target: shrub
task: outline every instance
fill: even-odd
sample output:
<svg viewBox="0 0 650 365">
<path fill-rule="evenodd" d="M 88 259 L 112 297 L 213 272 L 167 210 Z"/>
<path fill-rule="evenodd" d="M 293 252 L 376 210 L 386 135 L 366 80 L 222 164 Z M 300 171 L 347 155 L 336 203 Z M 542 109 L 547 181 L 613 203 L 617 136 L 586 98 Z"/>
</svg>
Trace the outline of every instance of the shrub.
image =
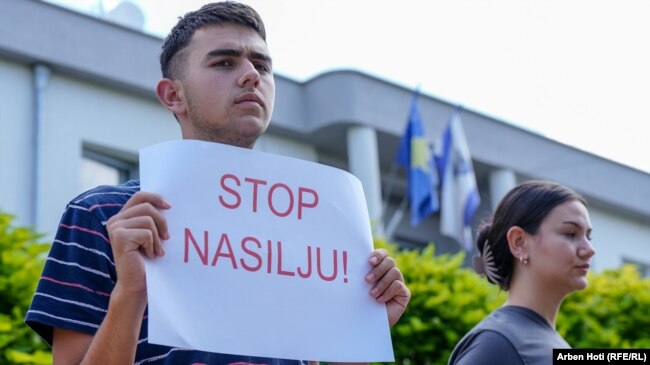
<svg viewBox="0 0 650 365">
<path fill-rule="evenodd" d="M 474 273 L 471 269 L 462 267 L 465 253 L 435 255 L 434 245 L 429 245 L 422 250 L 400 250 L 395 246 L 380 239 L 375 239 L 375 247 L 382 247 L 388 250 L 402 272 L 412 295 L 411 301 L 400 321 L 391 329 L 396 360 L 398 364 L 426 365 L 431 364 L 446 364 L 453 348 L 463 335 L 490 312 L 505 301 L 505 294 Z"/>
<path fill-rule="evenodd" d="M 436 255 L 433 243 L 421 250 L 402 250 L 380 239 L 375 239 L 375 247 L 386 248 L 397 263 L 412 294 L 411 300 L 402 318 L 391 330 L 395 355 L 397 364 L 427 365 L 432 364 L 445 365 L 456 343 L 475 325 L 493 310 L 504 303 L 507 295 L 463 265 L 465 256 L 463 252 L 452 255 Z M 558 315 L 557 326 L 558 332 L 575 348 L 650 348 L 650 278 L 642 279 L 634 266 L 626 265 L 618 269 L 588 274 L 589 285 L 587 289 L 571 294 L 565 299 Z"/>
<path fill-rule="evenodd" d="M 24 322 L 24 317 L 28 308 L 43 267 L 43 253 L 49 249 L 49 245 L 38 242 L 40 236 L 31 229 L 26 227 L 12 227 L 13 216 L 0 212 L 0 364 L 51 364 L 51 355 L 48 347 Z"/>
<path fill-rule="evenodd" d="M 574 348 L 650 348 L 650 278 L 642 279 L 639 273 L 633 265 L 625 265 L 619 269 L 604 271 L 598 274 L 590 274 L 588 278 L 589 284 L 587 289 L 570 295 L 565 299 L 558 316 L 557 329 Z"/>
</svg>

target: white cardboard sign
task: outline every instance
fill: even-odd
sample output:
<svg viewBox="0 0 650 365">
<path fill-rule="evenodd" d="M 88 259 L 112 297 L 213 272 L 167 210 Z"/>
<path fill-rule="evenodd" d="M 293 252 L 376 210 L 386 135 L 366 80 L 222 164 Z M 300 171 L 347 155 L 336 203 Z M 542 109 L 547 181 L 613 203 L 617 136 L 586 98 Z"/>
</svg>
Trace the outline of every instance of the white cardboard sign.
<svg viewBox="0 0 650 365">
<path fill-rule="evenodd" d="M 163 142 L 140 151 L 141 190 L 160 193 L 173 207 L 163 212 L 169 226 L 170 239 L 164 243 L 165 256 L 146 262 L 149 309 L 149 343 L 214 352 L 291 359 L 330 361 L 383 362 L 394 361 L 386 308 L 371 297 L 364 277 L 370 269 L 368 258 L 373 246 L 368 213 L 362 187 L 357 178 L 345 171 L 297 159 L 219 144 L 189 140 Z"/>
</svg>

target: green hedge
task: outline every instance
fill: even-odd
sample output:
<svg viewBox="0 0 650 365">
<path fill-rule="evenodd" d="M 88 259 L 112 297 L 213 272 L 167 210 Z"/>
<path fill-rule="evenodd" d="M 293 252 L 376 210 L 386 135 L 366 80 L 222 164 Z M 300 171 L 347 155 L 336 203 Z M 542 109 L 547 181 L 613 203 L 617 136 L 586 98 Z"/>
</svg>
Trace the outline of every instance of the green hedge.
<svg viewBox="0 0 650 365">
<path fill-rule="evenodd" d="M 49 245 L 39 242 L 40 236 L 31 229 L 26 227 L 12 227 L 13 216 L 0 212 L 0 364 L 51 364 L 52 362 L 48 346 L 24 324 L 24 317 L 29 305 L 43 267 L 43 253 L 49 249 Z"/>
<path fill-rule="evenodd" d="M 558 318 L 558 330 L 574 348 L 650 348 L 650 278 L 641 278 L 637 269 L 632 265 L 626 265 L 616 270 L 608 270 L 596 275 L 592 274 L 588 277 L 589 283 L 587 289 L 573 294 L 567 297 L 562 306 Z"/>
<path fill-rule="evenodd" d="M 465 256 L 463 252 L 451 255 L 436 255 L 433 243 L 420 251 L 412 250 L 402 250 L 377 238 L 374 246 L 387 248 L 396 261 L 412 294 L 412 299 L 404 315 L 392 329 L 393 344 L 397 364 L 427 365 L 432 364 L 446 364 L 450 354 L 459 339 L 493 309 L 503 304 L 507 295 L 474 273 L 473 269 L 462 266 Z M 650 348 L 650 278 L 643 279 L 634 267 L 628 265 L 616 270 L 608 270 L 598 274 L 590 273 L 588 289 L 569 295 L 562 305 L 558 318 L 558 330 L 574 348 Z"/>
<path fill-rule="evenodd" d="M 421 250 L 402 250 L 380 239 L 375 239 L 375 246 L 387 248 L 397 262 L 412 293 L 412 299 L 402 319 L 392 328 L 393 344 L 397 363 L 417 365 L 446 364 L 451 351 L 459 339 L 487 314 L 505 301 L 507 295 L 474 273 L 472 269 L 462 266 L 465 258 L 464 253 L 437 255 L 432 244 Z M 634 266 L 624 266 L 616 270 L 608 270 L 598 274 L 589 274 L 589 285 L 586 290 L 570 295 L 563 303 L 558 318 L 558 330 L 575 348 L 650 348 L 650 278 L 641 278 Z M 12 226 L 13 217 L 0 212 L 0 364 L 51 364 L 50 348 L 25 325 L 23 321 L 43 266 L 44 254 L 49 248 L 31 228 Z"/>
<path fill-rule="evenodd" d="M 470 270 L 463 267 L 464 254 L 447 255 L 435 255 L 434 245 L 429 245 L 423 251 L 411 250 L 400 250 L 380 239 L 375 239 L 375 247 L 385 247 L 396 261 L 412 294 L 411 300 L 404 315 L 392 329 L 393 345 L 397 363 L 418 365 L 439 364 L 446 364 L 453 347 L 468 330 L 495 308 L 504 302 L 506 295 L 495 286 L 491 285 Z"/>
</svg>

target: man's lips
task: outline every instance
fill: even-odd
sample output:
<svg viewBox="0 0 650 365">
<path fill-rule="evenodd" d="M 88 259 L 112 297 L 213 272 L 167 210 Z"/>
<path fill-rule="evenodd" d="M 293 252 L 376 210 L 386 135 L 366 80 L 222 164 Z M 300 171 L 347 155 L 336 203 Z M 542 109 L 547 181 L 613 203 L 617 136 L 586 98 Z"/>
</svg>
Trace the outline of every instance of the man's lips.
<svg viewBox="0 0 650 365">
<path fill-rule="evenodd" d="M 264 107 L 264 103 L 261 98 L 254 93 L 246 93 L 239 96 L 235 99 L 235 104 L 239 104 L 247 102 L 253 102 L 258 104 Z"/>
</svg>

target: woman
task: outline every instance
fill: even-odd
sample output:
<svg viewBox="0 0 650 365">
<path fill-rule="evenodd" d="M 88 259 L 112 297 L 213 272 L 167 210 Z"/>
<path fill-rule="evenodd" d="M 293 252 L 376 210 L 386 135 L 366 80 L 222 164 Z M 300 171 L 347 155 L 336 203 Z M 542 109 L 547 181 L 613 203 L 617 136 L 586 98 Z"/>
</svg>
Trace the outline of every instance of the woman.
<svg viewBox="0 0 650 365">
<path fill-rule="evenodd" d="M 590 266 L 590 259 L 596 253 L 590 242 L 592 228 L 585 200 L 573 190 L 555 183 L 538 181 L 528 181 L 514 188 L 499 203 L 491 222 L 485 223 L 478 229 L 477 244 L 480 256 L 474 257 L 474 267 L 478 273 L 486 276 L 488 281 L 508 292 L 508 298 L 505 304 L 491 313 L 462 338 L 453 351 L 449 361 L 449 365 L 497 364 L 501 365 L 522 364 L 552 364 L 553 348 L 570 348 L 569 344 L 556 332 L 555 325 L 558 311 L 564 298 L 572 292 L 584 289 L 587 284 L 586 276 Z"/>
</svg>

